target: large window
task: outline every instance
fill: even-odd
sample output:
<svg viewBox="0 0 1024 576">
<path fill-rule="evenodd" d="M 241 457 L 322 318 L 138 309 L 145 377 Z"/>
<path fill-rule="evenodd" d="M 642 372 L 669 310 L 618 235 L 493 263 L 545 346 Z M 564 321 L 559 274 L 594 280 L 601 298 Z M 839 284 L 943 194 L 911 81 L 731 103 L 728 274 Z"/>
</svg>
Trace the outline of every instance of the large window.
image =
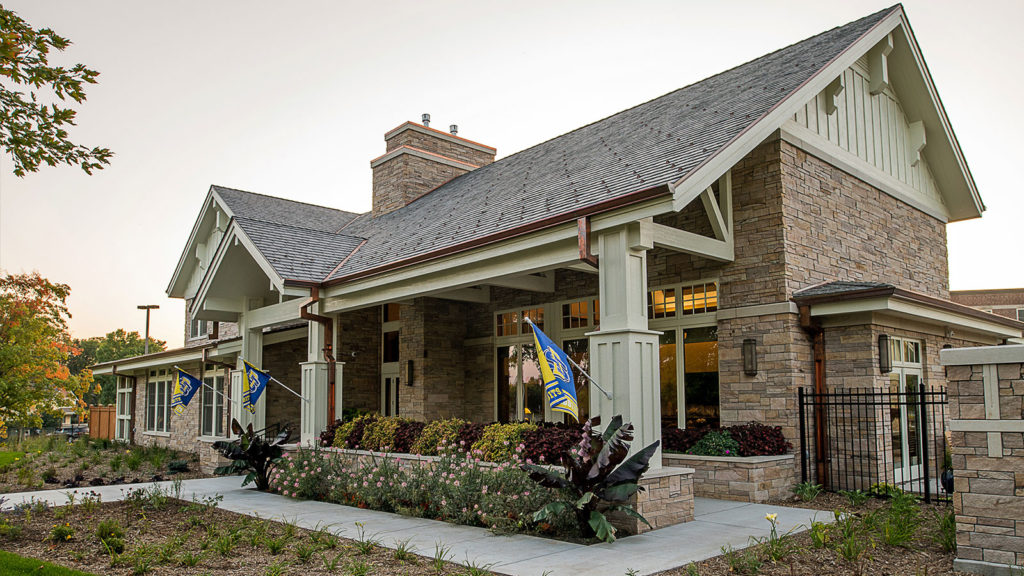
<svg viewBox="0 0 1024 576">
<path fill-rule="evenodd" d="M 167 370 L 151 370 L 146 386 L 146 431 L 153 432 L 170 432 L 170 403 L 172 388 L 171 376 Z"/>
<path fill-rule="evenodd" d="M 203 380 L 205 384 L 201 390 L 200 403 L 201 426 L 200 432 L 201 436 L 220 437 L 225 437 L 224 417 L 225 379 L 223 375 L 205 376 Z"/>
</svg>

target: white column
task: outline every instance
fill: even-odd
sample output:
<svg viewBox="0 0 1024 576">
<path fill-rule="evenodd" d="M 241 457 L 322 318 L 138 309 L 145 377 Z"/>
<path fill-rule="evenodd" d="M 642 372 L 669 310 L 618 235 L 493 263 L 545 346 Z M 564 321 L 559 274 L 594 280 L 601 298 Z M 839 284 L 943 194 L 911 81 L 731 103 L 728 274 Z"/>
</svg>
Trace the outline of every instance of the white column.
<svg viewBox="0 0 1024 576">
<path fill-rule="evenodd" d="M 607 424 L 614 415 L 620 415 L 634 426 L 633 453 L 661 438 L 659 351 L 659 332 L 648 330 L 646 309 L 647 287 L 646 251 L 653 247 L 649 231 L 640 222 L 601 233 L 598 240 L 599 256 L 600 330 L 590 333 L 590 359 L 594 377 L 613 397 L 609 399 L 595 387 L 590 392 L 591 414 L 601 415 L 602 424 Z M 651 469 L 661 466 L 661 447 L 651 459 Z"/>
<path fill-rule="evenodd" d="M 315 321 L 308 321 L 307 354 L 307 361 L 301 364 L 301 392 L 306 401 L 302 401 L 300 435 L 300 443 L 304 445 L 316 445 L 319 433 L 327 427 L 328 384 L 327 377 L 328 366 L 323 351 L 324 326 Z M 320 306 L 319 302 L 310 306 L 310 313 L 319 314 Z"/>
<path fill-rule="evenodd" d="M 262 369 L 263 337 L 262 329 L 249 329 L 246 320 L 246 314 L 242 313 L 239 322 L 239 329 L 242 339 L 241 354 L 237 362 L 237 370 L 232 372 L 232 398 L 238 401 L 232 404 L 232 418 L 236 419 L 244 429 L 251 423 L 256 431 L 266 428 L 266 390 L 256 405 L 255 415 L 242 408 L 242 399 L 243 359 L 257 367 Z M 255 299 L 247 299 L 245 310 L 252 310 L 263 304 Z"/>
</svg>

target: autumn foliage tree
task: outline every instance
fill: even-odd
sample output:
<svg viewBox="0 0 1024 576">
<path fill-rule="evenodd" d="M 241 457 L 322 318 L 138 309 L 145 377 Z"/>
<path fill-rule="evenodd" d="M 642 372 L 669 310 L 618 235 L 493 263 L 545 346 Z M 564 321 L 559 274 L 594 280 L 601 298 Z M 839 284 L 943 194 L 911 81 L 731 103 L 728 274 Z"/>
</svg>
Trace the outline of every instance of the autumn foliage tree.
<svg viewBox="0 0 1024 576">
<path fill-rule="evenodd" d="M 38 424 L 42 415 L 53 412 L 62 407 L 85 408 L 81 398 L 94 387 L 91 373 L 87 369 L 73 373 L 66 365 L 69 357 L 78 353 L 68 331 L 67 321 L 71 316 L 65 303 L 70 293 L 69 285 L 52 283 L 35 272 L 31 274 L 10 274 L 0 277 L 0 424 L 25 426 Z"/>
<path fill-rule="evenodd" d="M 69 100 L 81 104 L 86 100 L 85 87 L 96 82 L 97 72 L 79 63 L 69 68 L 49 65 L 51 51 L 64 51 L 72 42 L 47 28 L 36 30 L 16 14 L 0 5 L 0 142 L 13 160 L 13 173 L 19 177 L 38 170 L 41 165 L 55 166 L 59 164 L 79 165 L 88 174 L 108 164 L 113 152 L 105 148 L 89 147 L 71 142 L 67 127 L 74 125 L 75 110 L 63 104 Z"/>
</svg>

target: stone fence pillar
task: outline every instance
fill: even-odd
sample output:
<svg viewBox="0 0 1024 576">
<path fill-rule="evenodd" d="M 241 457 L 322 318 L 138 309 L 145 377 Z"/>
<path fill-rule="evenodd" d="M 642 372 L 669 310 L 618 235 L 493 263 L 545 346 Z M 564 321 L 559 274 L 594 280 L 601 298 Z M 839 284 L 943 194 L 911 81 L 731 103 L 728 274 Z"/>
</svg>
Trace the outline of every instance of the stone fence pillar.
<svg viewBox="0 0 1024 576">
<path fill-rule="evenodd" d="M 1024 566 L 1024 345 L 942 350 L 940 359 L 947 371 L 951 440 L 955 490 L 953 501 L 956 515 L 958 548 L 954 568 L 961 571 L 990 575 L 1016 574 L 1019 566 Z"/>
</svg>

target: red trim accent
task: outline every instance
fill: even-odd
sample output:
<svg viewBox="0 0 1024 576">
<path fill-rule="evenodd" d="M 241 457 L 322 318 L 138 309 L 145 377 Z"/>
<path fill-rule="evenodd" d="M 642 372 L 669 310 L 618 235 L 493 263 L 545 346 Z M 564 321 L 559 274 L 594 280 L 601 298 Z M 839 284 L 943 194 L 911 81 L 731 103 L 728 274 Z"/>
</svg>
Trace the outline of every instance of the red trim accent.
<svg viewBox="0 0 1024 576">
<path fill-rule="evenodd" d="M 417 123 L 410 121 L 406 121 L 392 129 L 385 132 L 385 140 L 389 139 L 390 135 L 395 132 L 408 125 L 417 127 L 459 140 L 494 151 L 496 153 L 496 148 L 446 132 Z"/>
</svg>

